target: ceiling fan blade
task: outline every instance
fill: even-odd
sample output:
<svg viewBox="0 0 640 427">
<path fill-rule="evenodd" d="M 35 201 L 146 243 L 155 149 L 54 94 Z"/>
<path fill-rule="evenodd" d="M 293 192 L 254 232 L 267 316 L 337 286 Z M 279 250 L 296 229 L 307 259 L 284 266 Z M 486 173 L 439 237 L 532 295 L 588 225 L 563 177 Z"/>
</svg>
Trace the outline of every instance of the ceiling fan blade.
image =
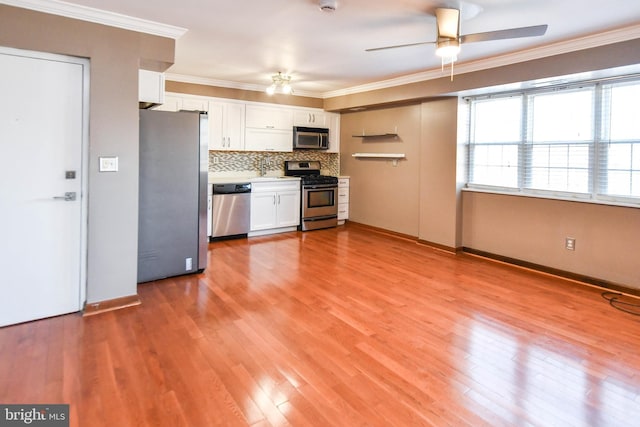
<svg viewBox="0 0 640 427">
<path fill-rule="evenodd" d="M 541 36 L 545 34 L 549 25 L 545 25 L 541 25 L 508 29 L 486 32 L 464 35 L 460 37 L 460 43 L 467 43 L 499 40 L 528 37 Z"/>
<path fill-rule="evenodd" d="M 418 42 L 416 43 L 405 44 L 399 45 L 389 46 L 374 48 L 370 48 L 364 50 L 367 52 L 378 51 L 383 50 L 399 48 L 415 46 L 429 44 L 433 44 L 436 42 Z"/>
<path fill-rule="evenodd" d="M 437 8 L 435 12 L 438 30 L 438 38 L 445 37 L 443 38 L 457 39 L 459 35 L 460 21 L 460 12 L 458 9 L 442 8 Z"/>
</svg>

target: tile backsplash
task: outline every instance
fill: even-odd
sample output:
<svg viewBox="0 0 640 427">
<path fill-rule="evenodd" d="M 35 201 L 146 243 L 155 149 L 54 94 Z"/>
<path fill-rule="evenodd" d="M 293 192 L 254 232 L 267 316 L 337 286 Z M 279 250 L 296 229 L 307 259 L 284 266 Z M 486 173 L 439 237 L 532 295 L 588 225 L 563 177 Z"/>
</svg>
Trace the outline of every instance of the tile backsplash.
<svg viewBox="0 0 640 427">
<path fill-rule="evenodd" d="M 270 152 L 227 151 L 209 151 L 209 173 L 223 175 L 226 173 L 231 173 L 235 174 L 245 172 L 249 175 L 257 175 L 260 170 L 260 164 L 263 159 L 268 160 L 267 174 L 271 175 L 284 173 L 284 160 L 291 160 L 303 161 L 308 160 L 316 160 L 321 162 L 322 174 L 337 176 L 339 175 L 339 154 L 316 151 Z"/>
</svg>

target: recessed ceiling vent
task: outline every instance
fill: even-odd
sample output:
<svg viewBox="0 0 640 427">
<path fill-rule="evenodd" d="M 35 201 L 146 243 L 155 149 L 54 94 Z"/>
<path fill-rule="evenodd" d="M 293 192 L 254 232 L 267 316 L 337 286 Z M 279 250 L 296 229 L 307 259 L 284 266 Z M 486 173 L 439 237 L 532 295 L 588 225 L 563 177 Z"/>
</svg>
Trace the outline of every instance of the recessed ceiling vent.
<svg viewBox="0 0 640 427">
<path fill-rule="evenodd" d="M 319 2 L 319 6 L 322 11 L 329 12 L 334 12 L 336 9 L 336 0 L 320 0 Z"/>
</svg>

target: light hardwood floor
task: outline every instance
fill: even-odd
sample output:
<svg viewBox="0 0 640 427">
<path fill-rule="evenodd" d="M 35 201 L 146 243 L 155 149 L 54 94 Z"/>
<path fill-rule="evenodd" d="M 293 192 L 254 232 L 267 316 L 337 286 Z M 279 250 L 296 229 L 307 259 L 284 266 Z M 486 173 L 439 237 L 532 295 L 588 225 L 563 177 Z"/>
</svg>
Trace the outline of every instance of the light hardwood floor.
<svg viewBox="0 0 640 427">
<path fill-rule="evenodd" d="M 602 298 L 598 289 L 464 255 L 455 256 L 405 240 L 347 226 L 342 228 L 213 243 L 209 245 L 209 266 L 205 274 L 174 278 L 138 286 L 142 305 L 92 316 L 69 315 L 0 329 L 0 403 L 70 403 L 72 426 L 213 426 L 217 425 L 294 426 L 640 426 L 640 318 L 615 310 Z"/>
</svg>

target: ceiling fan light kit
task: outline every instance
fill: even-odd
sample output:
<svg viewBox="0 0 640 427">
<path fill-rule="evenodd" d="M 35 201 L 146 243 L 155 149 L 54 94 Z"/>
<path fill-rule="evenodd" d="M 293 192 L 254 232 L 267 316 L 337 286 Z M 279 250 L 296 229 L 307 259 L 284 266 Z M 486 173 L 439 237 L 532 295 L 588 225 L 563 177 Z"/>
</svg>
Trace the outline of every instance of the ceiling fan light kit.
<svg viewBox="0 0 640 427">
<path fill-rule="evenodd" d="M 268 95 L 274 95 L 279 88 L 281 93 L 288 95 L 293 93 L 293 90 L 290 84 L 291 76 L 278 72 L 277 74 L 272 76 L 272 84 L 265 90 Z"/>
<path fill-rule="evenodd" d="M 319 7 L 322 11 L 330 13 L 335 11 L 337 6 L 337 4 L 336 0 L 319 0 Z"/>
<path fill-rule="evenodd" d="M 459 40 L 455 39 L 440 39 L 436 44 L 436 55 L 443 58 L 454 58 L 451 60 L 455 61 L 457 56 L 460 51 L 460 44 Z"/>
</svg>

